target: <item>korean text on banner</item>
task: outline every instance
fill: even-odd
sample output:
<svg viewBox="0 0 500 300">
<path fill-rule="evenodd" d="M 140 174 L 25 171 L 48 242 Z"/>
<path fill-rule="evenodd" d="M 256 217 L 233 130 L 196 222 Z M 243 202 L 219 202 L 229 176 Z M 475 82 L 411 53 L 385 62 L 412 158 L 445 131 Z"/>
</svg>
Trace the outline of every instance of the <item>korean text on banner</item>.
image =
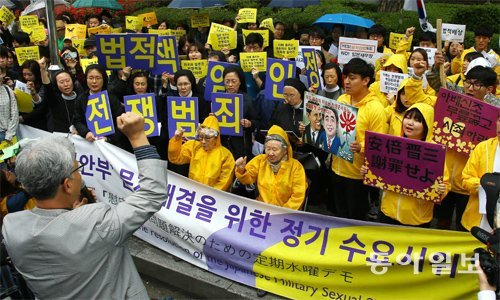
<svg viewBox="0 0 500 300">
<path fill-rule="evenodd" d="M 125 20 L 126 25 L 126 29 L 135 31 L 141 29 L 143 25 L 142 23 L 142 19 L 137 16 L 126 16 L 126 22 Z"/>
<path fill-rule="evenodd" d="M 134 112 L 139 114 L 144 117 L 144 130 L 145 134 L 149 137 L 159 136 L 160 132 L 160 129 L 158 125 L 158 115 L 156 105 L 156 97 L 154 93 L 149 93 L 145 94 L 140 94 L 134 95 L 124 96 L 124 104 L 126 112 Z"/>
<path fill-rule="evenodd" d="M 125 55 L 126 65 L 131 67 L 134 69 L 140 69 L 145 70 L 154 69 L 156 62 L 157 44 L 158 36 L 153 34 L 126 34 L 125 45 L 126 51 Z"/>
<path fill-rule="evenodd" d="M 308 88 L 314 85 L 317 89 L 318 91 L 322 89 L 322 83 L 321 78 L 319 74 L 319 70 L 316 58 L 315 49 L 311 48 L 303 48 L 302 53 L 304 58 L 304 62 L 306 71 L 306 75 L 308 84 Z"/>
<path fill-rule="evenodd" d="M 0 10 L 0 20 L 5 26 L 9 26 L 15 19 L 16 18 L 14 14 L 8 8 L 4 6 L 2 6 Z"/>
<path fill-rule="evenodd" d="M 237 22 L 240 23 L 256 23 L 257 17 L 257 9 L 255 8 L 243 8 L 239 10 L 238 15 L 239 18 Z"/>
<path fill-rule="evenodd" d="M 115 130 L 109 101 L 109 97 L 107 91 L 103 91 L 98 93 L 90 95 L 88 99 L 86 113 L 85 112 L 87 126 L 92 133 L 97 137 L 107 136 L 113 134 L 114 134 Z"/>
<path fill-rule="evenodd" d="M 380 55 L 377 51 L 377 41 L 373 40 L 350 38 L 340 37 L 339 41 L 338 64 L 345 64 L 349 62 L 352 58 L 360 58 L 371 64 L 375 64 L 376 61 Z"/>
<path fill-rule="evenodd" d="M 462 43 L 464 42 L 466 27 L 466 25 L 454 24 L 442 23 L 442 37 L 443 41 L 457 42 Z"/>
<path fill-rule="evenodd" d="M 215 39 L 215 35 L 214 34 L 218 32 L 230 32 L 234 31 L 234 29 L 230 27 L 213 22 L 212 22 L 210 26 L 210 28 L 208 38 L 208 42 L 209 44 L 213 44 L 214 43 L 213 39 Z"/>
<path fill-rule="evenodd" d="M 338 295 L 347 295 L 353 299 L 401 299 L 401 289 L 394 289 L 395 283 L 404 283 L 405 299 L 428 299 L 430 289 L 435 299 L 475 299 L 477 291 L 477 272 L 474 266 L 474 249 L 483 245 L 468 233 L 452 231 L 447 232 L 403 226 L 395 226 L 345 219 L 288 209 L 242 198 L 204 185 L 169 171 L 168 176 L 168 193 L 161 209 L 136 231 L 135 235 L 156 247 L 180 258 L 202 269 L 249 286 L 265 290 L 291 299 L 326 298 L 336 299 Z M 84 164 L 81 173 L 87 185 L 96 189 L 98 201 L 115 206 L 124 201 L 127 196 L 139 188 L 137 163 L 133 155 L 103 141 L 89 143 L 79 136 L 69 136 L 76 148 L 77 160 Z M 21 138 L 34 138 L 51 134 L 21 124 L 20 132 Z"/>
<path fill-rule="evenodd" d="M 110 34 L 111 32 L 111 28 L 110 26 L 106 24 L 103 24 L 96 27 L 90 28 L 87 29 L 89 35 L 106 34 Z"/>
<path fill-rule="evenodd" d="M 273 48 L 274 56 L 277 58 L 295 58 L 298 56 L 298 52 L 299 44 L 298 40 L 274 40 L 273 43 Z"/>
<path fill-rule="evenodd" d="M 265 48 L 269 46 L 269 31 L 267 30 L 248 30 L 244 29 L 242 30 L 243 40 L 243 41 L 245 45 L 246 37 L 251 33 L 256 33 L 260 34 L 263 38 L 264 40 L 263 47 Z"/>
<path fill-rule="evenodd" d="M 150 28 L 149 30 L 148 28 L 148 33 L 152 34 L 163 35 L 163 36 L 172 35 L 169 29 L 156 29 Z"/>
<path fill-rule="evenodd" d="M 244 52 L 240 53 L 240 64 L 244 72 L 251 72 L 252 69 L 255 68 L 259 70 L 259 72 L 263 72 L 266 68 L 267 62 L 267 53 L 265 52 Z"/>
<path fill-rule="evenodd" d="M 438 192 L 439 183 L 443 183 L 443 179 L 446 147 L 442 145 L 401 137 L 367 131 L 365 141 L 365 159 L 368 171 L 364 178 L 364 183 L 371 186 L 428 201 L 439 200 L 441 196 Z"/>
<path fill-rule="evenodd" d="M 273 20 L 272 18 L 267 18 L 263 20 L 262 20 L 260 24 L 260 28 L 266 28 L 270 30 L 274 33 L 275 29 L 274 27 Z"/>
<path fill-rule="evenodd" d="M 30 37 L 30 41 L 34 43 L 38 42 L 42 42 L 46 40 L 47 38 L 47 34 L 43 25 L 35 25 L 37 26 L 27 27 L 23 27 L 22 30 L 27 33 Z"/>
<path fill-rule="evenodd" d="M 20 16 L 19 19 L 20 24 L 22 29 L 26 28 L 30 28 L 35 26 L 39 26 L 39 20 L 37 16 L 35 15 L 27 15 L 23 16 Z"/>
<path fill-rule="evenodd" d="M 390 33 L 389 42 L 389 48 L 395 50 L 398 48 L 400 41 L 406 38 L 406 35 L 404 34 L 396 33 L 392 32 Z M 411 46 L 413 38 L 413 34 L 408 40 L 408 46 L 406 50 L 409 51 L 411 50 Z"/>
<path fill-rule="evenodd" d="M 204 99 L 207 101 L 211 101 L 211 96 L 213 93 L 224 92 L 225 88 L 223 76 L 224 69 L 230 66 L 237 66 L 234 64 L 229 63 L 214 61 L 209 61 L 208 63 L 207 76 L 205 82 L 205 86 Z"/>
<path fill-rule="evenodd" d="M 66 27 L 65 34 L 65 38 L 72 39 L 70 40 L 77 39 L 83 39 L 83 41 L 86 37 L 87 31 L 87 27 L 86 25 L 78 24 L 67 24 Z"/>
<path fill-rule="evenodd" d="M 478 143 L 496 136 L 496 121 L 500 112 L 500 108 L 494 106 L 469 96 L 441 88 L 438 93 L 438 98 L 435 107 L 434 129 L 433 140 L 436 142 L 444 145 L 451 149 L 468 156 Z"/>
<path fill-rule="evenodd" d="M 189 70 L 192 72 L 196 79 L 204 78 L 207 74 L 208 62 L 205 58 L 200 60 L 182 60 L 181 63 L 181 68 L 185 70 Z"/>
<path fill-rule="evenodd" d="M 192 14 L 190 17 L 191 24 L 191 28 L 210 27 L 210 23 L 209 14 L 203 13 L 199 14 Z"/>
<path fill-rule="evenodd" d="M 146 26 L 145 27 L 158 24 L 158 22 L 156 14 L 153 10 L 152 12 L 150 12 L 138 15 L 139 18 L 141 23 L 142 23 L 142 26 Z"/>
<path fill-rule="evenodd" d="M 305 67 L 305 66 L 303 54 L 303 49 L 310 48 L 321 51 L 321 46 L 299 46 L 298 49 L 298 54 L 296 60 L 296 67 L 300 69 L 306 68 Z"/>
<path fill-rule="evenodd" d="M 28 47 L 21 47 L 15 48 L 15 52 L 17 57 L 18 63 L 20 66 L 27 60 L 32 60 L 39 61 L 40 59 L 39 47 L 37 46 L 30 46 Z"/>
<path fill-rule="evenodd" d="M 151 72 L 156 75 L 160 75 L 165 72 L 170 74 L 174 74 L 176 72 L 180 69 L 180 63 L 179 61 L 177 44 L 175 36 L 159 36 L 158 38 L 157 57 L 155 68 Z"/>
<path fill-rule="evenodd" d="M 232 49 L 236 49 L 237 45 L 237 32 L 233 30 L 234 31 L 224 32 L 218 32 L 212 33 L 212 34 L 209 38 L 209 40 L 212 46 L 213 50 L 222 50 L 223 48 Z"/>
<path fill-rule="evenodd" d="M 400 84 L 404 79 L 408 78 L 408 74 L 395 73 L 395 72 L 380 71 L 380 92 L 384 93 L 388 93 L 397 94 L 398 88 Z"/>
<path fill-rule="evenodd" d="M 296 70 L 294 61 L 289 61 L 277 59 L 268 58 L 267 63 L 267 74 L 265 84 L 265 98 L 269 100 L 273 100 L 282 101 L 284 98 L 283 94 L 284 84 L 285 79 L 290 78 L 295 78 L 295 74 Z"/>
<path fill-rule="evenodd" d="M 126 63 L 126 52 L 127 54 L 126 43 L 127 35 L 123 34 L 104 34 L 102 35 L 96 35 L 96 41 L 97 51 L 96 55 L 98 58 L 100 64 L 109 70 L 117 69 L 121 69 L 127 66 Z"/>
<path fill-rule="evenodd" d="M 244 115 L 243 108 L 243 95 L 239 94 L 219 93 L 213 93 L 211 99 L 212 101 L 211 106 L 211 110 L 219 121 L 220 131 L 221 135 L 236 136 L 243 136 L 243 128 L 240 122 Z"/>
<path fill-rule="evenodd" d="M 184 137 L 189 138 L 195 138 L 197 134 L 197 128 L 199 123 L 198 102 L 198 98 L 194 97 L 172 97 L 168 96 L 167 99 L 168 123 L 169 138 L 171 138 L 175 135 L 175 131 L 182 128 L 184 131 Z"/>
<path fill-rule="evenodd" d="M 353 162 L 354 154 L 350 149 L 350 144 L 355 141 L 356 135 L 356 125 L 358 113 L 358 108 L 344 104 L 338 102 L 329 98 L 306 92 L 304 99 L 303 121 L 306 126 L 303 137 L 304 142 L 324 151 L 337 156 L 349 162 Z M 313 138 L 312 132 L 316 132 Z"/>
</svg>

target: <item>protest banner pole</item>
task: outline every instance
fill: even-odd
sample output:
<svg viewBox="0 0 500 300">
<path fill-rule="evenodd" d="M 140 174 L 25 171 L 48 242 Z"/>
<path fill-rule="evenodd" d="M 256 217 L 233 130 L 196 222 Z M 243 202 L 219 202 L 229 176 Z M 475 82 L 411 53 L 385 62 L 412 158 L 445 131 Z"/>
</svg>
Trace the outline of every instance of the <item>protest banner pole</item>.
<svg viewBox="0 0 500 300">
<path fill-rule="evenodd" d="M 437 27 L 436 31 L 437 47 L 437 51 L 442 54 L 442 19 L 437 19 L 437 22 L 436 27 Z M 446 75 L 444 71 L 444 66 L 442 63 L 439 68 L 439 74 L 441 85 L 442 87 L 446 87 Z"/>
<path fill-rule="evenodd" d="M 61 66 L 58 54 L 59 53 L 57 43 L 57 39 L 55 23 L 54 6 L 54 0 L 45 0 L 46 4 L 46 12 L 48 32 L 49 36 L 49 41 L 50 57 L 51 63 L 48 70 L 54 73 L 57 71 L 62 70 L 62 66 Z"/>
</svg>

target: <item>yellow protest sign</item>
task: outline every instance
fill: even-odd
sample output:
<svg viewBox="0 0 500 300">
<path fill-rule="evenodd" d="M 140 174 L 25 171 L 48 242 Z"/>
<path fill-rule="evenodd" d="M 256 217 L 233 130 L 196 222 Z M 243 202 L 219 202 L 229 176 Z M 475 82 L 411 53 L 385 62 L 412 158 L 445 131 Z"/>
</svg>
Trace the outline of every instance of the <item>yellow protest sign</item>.
<svg viewBox="0 0 500 300">
<path fill-rule="evenodd" d="M 211 43 L 213 50 L 222 50 L 223 48 L 234 49 L 236 48 L 237 44 L 237 33 L 236 31 L 233 31 L 229 32 L 219 32 L 213 33 L 213 35 L 208 39 Z"/>
<path fill-rule="evenodd" d="M 249 30 L 243 29 L 242 31 L 244 44 L 245 43 L 246 37 L 251 33 L 257 33 L 261 35 L 263 37 L 264 41 L 263 47 L 265 48 L 265 47 L 269 46 L 269 31 L 267 30 Z"/>
<path fill-rule="evenodd" d="M 120 27 L 116 28 L 111 28 L 111 32 L 114 33 L 122 33 L 122 28 Z"/>
<path fill-rule="evenodd" d="M 72 39 L 70 40 L 77 39 L 84 39 L 86 38 L 87 30 L 87 26 L 82 24 L 67 24 L 66 27 L 65 34 L 65 38 Z"/>
<path fill-rule="evenodd" d="M 85 73 L 88 66 L 92 65 L 93 64 L 98 64 L 98 58 L 96 57 L 89 59 L 81 59 L 80 61 L 80 65 L 81 65 L 84 72 Z"/>
<path fill-rule="evenodd" d="M 40 58 L 39 47 L 37 46 L 31 46 L 27 47 L 21 47 L 15 48 L 15 51 L 19 65 L 21 65 L 27 60 L 33 60 L 38 61 Z"/>
<path fill-rule="evenodd" d="M 128 30 L 132 30 L 134 31 L 142 28 L 142 20 L 137 16 L 126 16 L 126 29 Z"/>
<path fill-rule="evenodd" d="M 80 56 L 85 55 L 86 55 L 86 50 L 85 52 L 84 45 L 85 39 L 72 39 L 72 46 L 77 49 L 78 52 Z"/>
<path fill-rule="evenodd" d="M 19 20 L 21 27 L 23 30 L 24 32 L 24 28 L 29 28 L 34 27 L 39 25 L 39 21 L 37 16 L 35 15 L 28 15 L 24 16 L 21 16 L 20 15 Z"/>
<path fill-rule="evenodd" d="M 240 23 L 256 23 L 257 17 L 257 9 L 255 8 L 243 8 L 239 10 L 238 14 L 239 18 L 237 22 Z"/>
<path fill-rule="evenodd" d="M 30 36 L 30 41 L 33 42 L 40 42 L 45 41 L 46 37 L 47 39 L 47 33 L 46 35 L 45 29 L 43 25 L 36 25 L 38 26 L 28 27 L 24 27 L 22 30 Z"/>
<path fill-rule="evenodd" d="M 185 70 L 189 70 L 192 72 L 196 79 L 204 78 L 207 74 L 208 65 L 208 61 L 206 60 L 182 60 L 181 63 L 181 68 Z"/>
<path fill-rule="evenodd" d="M 0 10 L 0 22 L 1 20 L 4 24 L 5 25 L 10 25 L 15 18 L 15 16 L 9 9 L 4 6 L 2 6 Z"/>
<path fill-rule="evenodd" d="M 192 28 L 209 27 L 210 27 L 210 24 L 209 15 L 205 13 L 201 13 L 203 14 L 193 14 L 190 16 L 191 26 Z"/>
<path fill-rule="evenodd" d="M 273 46 L 274 56 L 277 58 L 296 58 L 298 55 L 298 50 L 299 44 L 298 40 L 274 40 L 273 42 Z"/>
<path fill-rule="evenodd" d="M 214 42 L 211 40 L 216 37 L 215 36 L 214 33 L 219 32 L 229 32 L 234 31 L 234 29 L 230 27 L 226 26 L 216 23 L 213 22 L 210 27 L 208 38 L 208 42 L 209 44 L 213 44 Z"/>
<path fill-rule="evenodd" d="M 171 29 L 170 31 L 169 29 L 169 34 L 166 35 L 168 35 L 175 36 L 177 41 L 179 41 L 179 40 L 182 36 L 186 35 L 186 30 L 175 30 Z"/>
<path fill-rule="evenodd" d="M 390 33 L 389 44 L 389 48 L 396 50 L 399 44 L 402 39 L 405 39 L 406 34 L 401 34 L 392 32 Z M 411 47 L 413 36 L 411 36 L 408 41 L 408 46 L 406 50 L 408 51 L 411 50 Z"/>
<path fill-rule="evenodd" d="M 150 29 L 149 28 L 148 33 L 153 34 L 161 35 L 165 36 L 167 35 L 171 35 L 171 30 L 167 29 Z"/>
<path fill-rule="evenodd" d="M 138 15 L 138 16 L 141 21 L 142 26 L 146 26 L 158 24 L 156 13 L 153 11 L 154 12 L 150 12 Z"/>
<path fill-rule="evenodd" d="M 274 34 L 274 27 L 273 20 L 272 18 L 268 18 L 261 21 L 260 26 L 261 28 L 265 28 L 270 29 Z"/>
<path fill-rule="evenodd" d="M 111 32 L 111 28 L 110 26 L 106 24 L 102 24 L 102 25 L 96 27 L 90 28 L 88 28 L 88 31 L 89 35 L 102 34 L 110 34 Z"/>
<path fill-rule="evenodd" d="M 33 111 L 32 97 L 29 93 L 27 93 L 18 89 L 13 90 L 16 97 L 17 103 L 17 104 L 19 112 L 28 113 L 29 113 Z"/>
<path fill-rule="evenodd" d="M 267 67 L 267 53 L 265 52 L 244 52 L 240 53 L 240 64 L 244 72 L 250 72 L 253 68 L 257 68 L 260 72 L 265 72 Z"/>
</svg>

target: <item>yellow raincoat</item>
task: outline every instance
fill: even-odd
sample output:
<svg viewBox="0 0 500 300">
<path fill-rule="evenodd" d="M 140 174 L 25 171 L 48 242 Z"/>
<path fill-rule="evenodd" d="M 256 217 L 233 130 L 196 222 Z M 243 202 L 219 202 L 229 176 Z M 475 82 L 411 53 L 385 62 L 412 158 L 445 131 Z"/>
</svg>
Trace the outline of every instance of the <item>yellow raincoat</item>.
<svg viewBox="0 0 500 300">
<path fill-rule="evenodd" d="M 408 73 L 407 60 L 405 56 L 401 54 L 394 54 L 389 57 L 382 67 L 382 70 L 384 70 L 391 65 L 393 65 L 401 70 L 403 75 Z M 380 91 L 380 81 L 377 80 L 369 86 L 369 91 L 376 95 L 383 106 L 386 107 L 391 104 L 387 101 L 386 94 Z"/>
<path fill-rule="evenodd" d="M 385 215 L 406 225 L 419 225 L 427 223 L 432 220 L 434 203 L 431 201 L 424 200 L 390 191 L 384 191 L 381 202 L 381 210 Z M 416 108 L 421 112 L 427 125 L 428 129 L 426 141 L 430 143 L 432 139 L 434 115 L 434 108 L 424 103 L 418 103 L 411 106 L 409 109 Z M 443 181 L 447 187 L 445 193 L 441 197 L 442 200 L 449 191 L 448 174 L 446 166 L 444 166 Z"/>
<path fill-rule="evenodd" d="M 369 93 L 366 97 L 354 105 L 352 103 L 351 95 L 344 94 L 339 97 L 337 101 L 346 104 L 351 105 L 358 108 L 358 111 L 356 123 L 356 138 L 355 140 L 361 144 L 361 149 L 360 153 L 354 153 L 354 159 L 352 163 L 336 156 L 332 156 L 332 171 L 338 175 L 344 177 L 357 180 L 363 179 L 363 175 L 360 173 L 360 169 L 364 162 L 364 153 L 365 131 L 367 130 L 379 133 L 387 133 L 387 120 L 384 108 L 377 98 L 373 93 Z"/>
<path fill-rule="evenodd" d="M 219 134 L 216 138 L 217 139 L 215 148 L 207 152 L 203 148 L 200 141 L 194 140 L 188 141 L 182 145 L 182 139 L 179 139 L 174 136 L 169 140 L 168 155 L 169 161 L 175 164 L 185 164 L 190 163 L 189 172 L 189 178 L 217 189 L 227 191 L 232 184 L 235 164 L 234 159 L 230 151 L 221 145 L 220 138 L 220 133 L 218 121 L 214 116 L 209 116 L 204 121 L 202 126 L 216 130 Z"/>
<path fill-rule="evenodd" d="M 282 161 L 279 170 L 276 174 L 272 171 L 265 154 L 261 154 L 255 157 L 246 165 L 244 174 L 237 169 L 235 173 L 240 182 L 244 184 L 251 184 L 257 182 L 257 186 L 259 193 L 258 200 L 271 204 L 296 210 L 301 208 L 305 199 L 307 185 L 305 171 L 301 163 L 297 160 L 293 158 L 293 151 L 287 135 L 281 127 L 273 125 L 268 132 L 268 135 L 276 134 L 284 138 L 287 144 L 288 158 L 286 161 Z"/>
<path fill-rule="evenodd" d="M 481 221 L 481 215 L 479 212 L 479 205 L 478 190 L 480 183 L 480 179 L 484 174 L 493 172 L 495 156 L 498 146 L 498 137 L 494 137 L 482 142 L 477 145 L 471 154 L 466 164 L 462 174 L 463 180 L 463 185 L 470 193 L 470 197 L 462 218 L 461 223 L 469 232 L 473 226 L 479 226 Z"/>
</svg>

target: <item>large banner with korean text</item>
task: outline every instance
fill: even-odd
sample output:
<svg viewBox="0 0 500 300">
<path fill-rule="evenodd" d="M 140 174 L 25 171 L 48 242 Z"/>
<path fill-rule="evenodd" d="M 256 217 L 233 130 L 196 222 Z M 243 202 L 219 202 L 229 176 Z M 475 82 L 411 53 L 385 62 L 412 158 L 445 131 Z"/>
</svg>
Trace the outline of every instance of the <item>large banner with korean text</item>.
<svg viewBox="0 0 500 300">
<path fill-rule="evenodd" d="M 438 185 L 443 182 L 446 147 L 443 145 L 425 142 L 417 140 L 367 131 L 365 138 L 365 160 L 368 171 L 364 179 L 365 184 L 424 200 L 439 200 Z"/>
<path fill-rule="evenodd" d="M 441 88 L 438 93 L 438 98 L 435 107 L 435 115 L 433 141 L 444 145 L 451 149 L 468 156 L 475 146 L 480 142 L 496 136 L 496 130 L 495 123 L 500 112 L 500 108 L 494 106 L 482 101 L 476 99 L 472 97 Z"/>
<path fill-rule="evenodd" d="M 473 249 L 483 246 L 467 233 L 397 226 L 351 220 L 286 209 L 247 199 L 213 189 L 173 173 L 169 173 L 168 193 L 162 208 L 136 232 L 136 236 L 159 248 L 201 268 L 235 281 L 293 299 L 475 299 L 478 287 L 473 260 Z M 81 173 L 88 187 L 94 187 L 99 200 L 115 206 L 124 201 L 126 196 L 139 188 L 137 167 L 133 155 L 117 148 L 101 140 L 91 143 L 77 136 L 72 136 L 78 160 L 86 164 Z M 21 137 L 36 138 L 51 134 L 21 125 Z"/>
</svg>

